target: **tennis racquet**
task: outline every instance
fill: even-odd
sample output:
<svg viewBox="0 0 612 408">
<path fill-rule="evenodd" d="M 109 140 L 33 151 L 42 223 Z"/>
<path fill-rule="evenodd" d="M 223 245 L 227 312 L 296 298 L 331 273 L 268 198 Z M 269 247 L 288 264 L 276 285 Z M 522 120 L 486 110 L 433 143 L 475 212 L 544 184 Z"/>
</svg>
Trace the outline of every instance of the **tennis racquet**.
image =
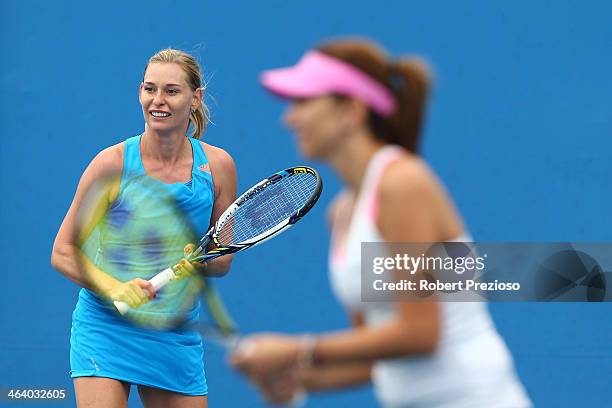
<svg viewBox="0 0 612 408">
<path fill-rule="evenodd" d="M 309 166 L 292 167 L 276 173 L 256 184 L 234 201 L 211 228 L 200 240 L 198 246 L 186 259 L 192 262 L 207 262 L 224 255 L 235 253 L 258 245 L 279 234 L 299 221 L 316 203 L 322 191 L 322 180 L 316 171 Z M 149 280 L 158 291 L 172 281 L 180 277 L 176 265 L 160 272 Z M 114 305 L 122 315 L 130 310 L 129 304 L 115 300 Z"/>
</svg>

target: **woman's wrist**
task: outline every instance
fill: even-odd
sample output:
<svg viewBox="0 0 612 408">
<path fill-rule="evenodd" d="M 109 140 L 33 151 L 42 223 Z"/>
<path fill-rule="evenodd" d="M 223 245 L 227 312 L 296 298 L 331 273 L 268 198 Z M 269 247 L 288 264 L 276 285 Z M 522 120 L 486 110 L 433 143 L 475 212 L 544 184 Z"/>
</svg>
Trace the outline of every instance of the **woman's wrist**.
<svg viewBox="0 0 612 408">
<path fill-rule="evenodd" d="M 302 336 L 299 342 L 295 360 L 298 367 L 301 368 L 309 368 L 320 363 L 320 358 L 317 354 L 317 346 L 319 341 L 317 337 L 310 335 Z"/>
</svg>

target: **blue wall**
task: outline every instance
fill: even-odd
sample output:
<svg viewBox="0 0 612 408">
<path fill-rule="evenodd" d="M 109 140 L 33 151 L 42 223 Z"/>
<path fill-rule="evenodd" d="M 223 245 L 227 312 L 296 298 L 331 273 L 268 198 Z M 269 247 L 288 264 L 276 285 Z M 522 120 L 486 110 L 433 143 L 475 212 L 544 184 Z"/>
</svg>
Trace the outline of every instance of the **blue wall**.
<svg viewBox="0 0 612 408">
<path fill-rule="evenodd" d="M 416 53 L 428 58 L 435 69 L 436 81 L 425 137 L 424 154 L 450 190 L 477 241 L 612 241 L 610 206 L 612 68 L 610 6 L 608 2 L 550 1 L 488 2 L 484 1 L 440 2 L 389 1 L 360 5 L 353 1 L 251 2 L 221 6 L 222 2 L 164 0 L 143 2 L 22 1 L 0 1 L 0 184 L 3 194 L 0 209 L 4 296 L 0 296 L 0 386 L 70 386 L 68 361 L 70 317 L 78 289 L 48 265 L 52 242 L 84 168 L 99 150 L 142 131 L 143 123 L 136 91 L 147 57 L 168 45 L 198 54 L 207 76 L 214 123 L 205 139 L 230 151 L 238 166 L 240 191 L 277 168 L 304 162 L 296 154 L 291 138 L 278 121 L 283 106 L 260 90 L 256 77 L 262 69 L 293 63 L 305 49 L 330 36 L 357 34 L 369 36 L 385 44 L 393 53 Z M 492 312 L 515 357 L 518 371 L 538 407 L 604 406 L 609 400 L 612 372 L 611 304 L 492 304 Z M 323 210 L 340 184 L 330 170 L 319 165 L 326 180 L 325 192 L 313 215 L 285 236 L 236 259 L 234 271 L 220 284 L 232 311 L 246 332 L 262 330 L 303 331 L 333 330 L 346 324 L 345 316 L 331 294 L 325 272 L 327 239 Z M 211 406 L 259 406 L 259 400 L 244 382 L 227 368 L 221 350 L 211 346 L 207 358 Z M 369 387 L 356 391 L 312 397 L 310 407 L 376 406 Z"/>
</svg>

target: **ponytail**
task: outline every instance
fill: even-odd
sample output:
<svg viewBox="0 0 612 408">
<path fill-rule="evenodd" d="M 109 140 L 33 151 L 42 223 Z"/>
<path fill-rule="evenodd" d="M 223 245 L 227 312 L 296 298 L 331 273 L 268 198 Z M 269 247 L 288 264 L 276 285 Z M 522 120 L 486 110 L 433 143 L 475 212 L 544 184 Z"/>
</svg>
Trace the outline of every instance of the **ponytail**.
<svg viewBox="0 0 612 408">
<path fill-rule="evenodd" d="M 418 152 L 419 137 L 423 124 L 430 83 L 430 72 L 425 62 L 417 58 L 401 58 L 389 64 L 387 82 L 396 99 L 397 109 L 390 118 L 381 118 L 382 122 L 387 122 L 385 127 L 389 134 L 390 142 L 400 145 L 412 152 Z"/>
<path fill-rule="evenodd" d="M 317 47 L 317 50 L 352 65 L 390 89 L 394 95 L 397 105 L 396 111 L 390 117 L 383 117 L 370 109 L 369 113 L 368 124 L 374 136 L 383 142 L 389 144 L 397 144 L 414 153 L 418 153 L 419 138 L 423 123 L 430 84 L 430 72 L 425 62 L 417 58 L 402 58 L 390 62 L 385 50 L 375 43 L 365 39 L 349 39 L 329 42 Z"/>
<path fill-rule="evenodd" d="M 199 139 L 206 129 L 207 124 L 209 121 L 210 116 L 207 105 L 204 102 L 204 93 L 202 96 L 202 100 L 198 107 L 190 114 L 189 121 L 192 126 L 192 130 L 191 134 L 194 139 Z"/>
</svg>

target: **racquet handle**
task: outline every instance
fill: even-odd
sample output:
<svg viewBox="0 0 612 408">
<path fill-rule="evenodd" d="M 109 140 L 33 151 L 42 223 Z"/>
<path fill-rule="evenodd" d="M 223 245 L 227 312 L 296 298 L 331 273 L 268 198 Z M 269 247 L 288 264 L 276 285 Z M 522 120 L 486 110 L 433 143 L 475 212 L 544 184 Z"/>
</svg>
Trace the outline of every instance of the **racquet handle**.
<svg viewBox="0 0 612 408">
<path fill-rule="evenodd" d="M 165 286 L 170 280 L 175 279 L 176 276 L 172 268 L 167 268 L 153 277 L 149 281 L 153 286 L 157 290 Z M 120 301 L 113 301 L 114 305 L 120 314 L 123 315 L 131 308 L 127 303 Z"/>
</svg>

